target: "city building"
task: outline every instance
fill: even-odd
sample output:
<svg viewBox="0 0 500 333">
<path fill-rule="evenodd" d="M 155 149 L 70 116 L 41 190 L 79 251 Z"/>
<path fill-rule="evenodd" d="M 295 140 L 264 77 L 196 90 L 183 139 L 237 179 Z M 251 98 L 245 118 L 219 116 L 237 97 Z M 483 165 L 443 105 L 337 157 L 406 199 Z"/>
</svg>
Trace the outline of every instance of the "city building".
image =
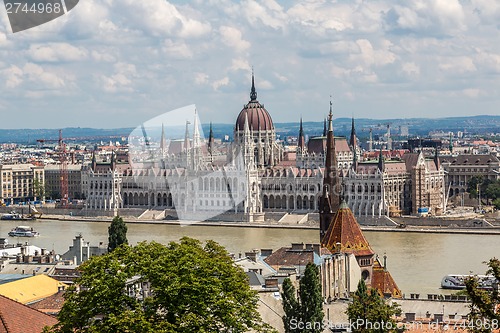
<svg viewBox="0 0 500 333">
<path fill-rule="evenodd" d="M 95 154 L 94 154 L 90 165 L 85 166 L 82 172 L 82 188 L 83 196 L 86 198 L 85 207 L 89 209 L 98 210 L 107 210 L 115 212 L 120 208 L 123 207 L 123 202 L 121 194 L 122 186 L 122 176 L 123 172 L 117 164 L 116 161 L 116 157 L 113 153 L 109 162 L 97 162 Z"/>
<path fill-rule="evenodd" d="M 400 159 L 385 160 L 381 149 L 377 160 L 368 160 L 354 164 L 342 180 L 344 187 L 344 198 L 355 215 L 362 216 L 395 216 L 415 214 L 424 212 L 439 215 L 445 211 L 445 189 L 444 182 L 445 174 L 437 155 L 432 159 L 426 158 L 422 151 L 418 153 L 406 153 Z"/>
<path fill-rule="evenodd" d="M 44 166 L 45 182 L 45 197 L 51 197 L 56 199 L 61 197 L 61 169 L 59 164 L 49 164 Z M 78 199 L 83 199 L 82 186 L 82 164 L 69 164 L 66 166 L 68 178 L 68 192 L 69 200 Z"/>
<path fill-rule="evenodd" d="M 203 219 L 226 213 L 243 215 L 247 221 L 263 221 L 265 212 L 301 213 L 321 212 L 321 192 L 327 191 L 332 199 L 339 201 L 341 193 L 355 215 L 382 216 L 419 213 L 419 209 L 436 215 L 444 212 L 444 174 L 437 157 L 433 160 L 425 158 L 422 152 L 407 154 L 402 150 L 382 152 L 390 154 L 394 153 L 395 159 L 365 159 L 361 153 L 353 119 L 350 138 L 334 137 L 331 102 L 329 118 L 324 124 L 323 135 L 310 138 L 307 143 L 301 120 L 296 150 L 286 150 L 276 138 L 276 131 L 270 114 L 258 99 L 253 75 L 250 99 L 237 116 L 234 128 L 234 141 L 230 144 L 215 145 L 212 129 L 207 140 L 201 140 L 197 114 L 191 127 L 186 121 L 184 139 L 166 141 L 163 124 L 159 141 L 138 142 L 129 142 L 129 149 L 141 152 L 128 158 L 112 159 L 98 162 L 95 153 L 91 164 L 82 171 L 82 191 L 86 199 L 86 209 L 114 211 L 123 208 L 152 209 L 156 210 L 175 209 L 180 219 Z M 325 169 L 334 165 L 339 178 L 338 183 L 324 185 Z M 152 154 L 150 147 L 157 149 Z M 330 174 L 328 181 L 334 181 Z"/>
<path fill-rule="evenodd" d="M 469 180 L 475 176 L 481 176 L 485 179 L 494 180 L 500 179 L 500 161 L 498 157 L 492 154 L 479 155 L 469 154 L 458 155 L 443 157 L 441 162 L 446 173 L 446 186 L 449 190 L 450 196 L 457 196 L 467 192 Z"/>
<path fill-rule="evenodd" d="M 38 166 L 31 164 L 5 164 L 0 166 L 0 202 L 4 204 L 10 204 L 38 199 L 43 192 L 44 184 L 44 170 L 43 166 Z"/>
<path fill-rule="evenodd" d="M 93 256 L 97 256 L 102 255 L 107 253 L 107 246 L 101 243 L 97 246 L 91 246 L 89 242 L 85 242 L 81 234 L 75 236 L 73 240 L 73 245 L 69 249 L 69 250 L 62 255 L 62 260 L 72 260 L 74 265 L 79 265 L 89 259 Z"/>
</svg>

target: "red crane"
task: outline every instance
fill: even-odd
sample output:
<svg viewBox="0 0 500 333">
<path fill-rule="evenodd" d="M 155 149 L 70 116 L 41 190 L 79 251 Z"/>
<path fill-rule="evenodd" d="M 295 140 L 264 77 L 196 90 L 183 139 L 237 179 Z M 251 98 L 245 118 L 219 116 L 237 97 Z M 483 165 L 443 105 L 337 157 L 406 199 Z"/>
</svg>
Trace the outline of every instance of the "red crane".
<svg viewBox="0 0 500 333">
<path fill-rule="evenodd" d="M 67 208 L 69 203 L 68 188 L 68 179 L 67 160 L 68 160 L 67 156 L 66 143 L 63 141 L 62 130 L 59 130 L 59 139 L 39 139 L 36 141 L 40 143 L 51 142 L 58 142 L 58 152 L 60 164 L 59 166 L 60 170 L 60 188 L 61 200 L 60 207 Z"/>
</svg>

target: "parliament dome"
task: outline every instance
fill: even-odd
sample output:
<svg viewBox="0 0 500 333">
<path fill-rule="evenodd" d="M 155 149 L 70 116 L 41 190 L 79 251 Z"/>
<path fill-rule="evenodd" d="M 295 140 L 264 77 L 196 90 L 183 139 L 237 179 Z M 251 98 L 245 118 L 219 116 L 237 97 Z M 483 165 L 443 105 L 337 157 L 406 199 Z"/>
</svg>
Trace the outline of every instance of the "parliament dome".
<svg viewBox="0 0 500 333">
<path fill-rule="evenodd" d="M 274 129 L 273 121 L 268 111 L 257 100 L 257 95 L 254 82 L 254 78 L 252 75 L 252 86 L 250 96 L 250 100 L 248 104 L 246 104 L 239 114 L 236 121 L 236 131 L 243 131 L 245 126 L 246 119 L 248 119 L 248 126 L 251 131 L 269 131 Z"/>
</svg>

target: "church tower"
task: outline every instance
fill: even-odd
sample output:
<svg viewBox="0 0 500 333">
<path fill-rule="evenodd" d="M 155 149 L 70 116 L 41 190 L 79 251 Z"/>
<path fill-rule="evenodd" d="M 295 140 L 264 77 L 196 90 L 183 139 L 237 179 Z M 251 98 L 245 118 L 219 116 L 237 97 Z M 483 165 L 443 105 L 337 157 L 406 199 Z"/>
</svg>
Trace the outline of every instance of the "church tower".
<svg viewBox="0 0 500 333">
<path fill-rule="evenodd" d="M 340 196 L 341 186 L 338 173 L 338 165 L 335 148 L 335 141 L 333 130 L 333 122 L 332 103 L 330 100 L 330 110 L 328 118 L 327 147 L 326 145 L 326 156 L 323 180 L 323 191 L 321 196 L 319 205 L 320 217 L 320 240 L 322 240 L 332 220 L 340 205 Z"/>
<path fill-rule="evenodd" d="M 303 130 L 302 117 L 300 120 L 300 125 L 298 141 L 298 149 L 301 154 L 305 153 L 306 146 L 305 142 L 305 138 Z"/>
<path fill-rule="evenodd" d="M 349 144 L 350 146 L 353 151 L 356 150 L 357 145 L 357 138 L 356 134 L 354 121 L 354 117 L 352 117 L 352 124 L 350 137 Z"/>
</svg>

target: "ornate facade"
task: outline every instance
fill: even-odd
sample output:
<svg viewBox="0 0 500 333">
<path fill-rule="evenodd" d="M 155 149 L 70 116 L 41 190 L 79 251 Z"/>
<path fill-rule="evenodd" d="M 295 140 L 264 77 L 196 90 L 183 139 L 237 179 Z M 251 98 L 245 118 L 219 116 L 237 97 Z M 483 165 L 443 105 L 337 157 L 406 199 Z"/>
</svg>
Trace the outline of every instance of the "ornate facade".
<svg viewBox="0 0 500 333">
<path fill-rule="evenodd" d="M 438 158 L 426 159 L 422 152 L 404 154 L 400 160 L 385 161 L 381 150 L 378 160 L 356 163 L 347 173 L 343 179 L 345 200 L 355 215 L 362 216 L 370 216 L 374 217 L 418 214 L 419 210 L 428 211 L 434 215 L 441 215 L 445 209 L 444 171 L 439 162 Z"/>
<path fill-rule="evenodd" d="M 416 207 L 428 206 L 437 211 L 442 172 L 426 162 L 409 164 L 405 161 L 362 162 L 353 121 L 350 139 L 334 136 L 332 106 L 322 136 L 311 138 L 306 142 L 301 120 L 296 153 L 285 152 L 283 146 L 276 139 L 276 131 L 270 114 L 258 100 L 253 75 L 250 100 L 237 115 L 234 130 L 234 141 L 228 146 L 215 146 L 212 129 L 207 141 L 201 138 L 196 111 L 192 128 L 187 121 L 184 139 L 172 140 L 167 144 L 163 124 L 160 140 L 141 150 L 141 154 L 119 159 L 106 167 L 95 162 L 82 173 L 82 185 L 87 201 L 86 208 L 110 210 L 121 208 L 164 209 L 176 209 L 177 213 L 189 219 L 202 219 L 226 212 L 247 214 L 250 220 L 261 220 L 265 211 L 296 212 L 300 213 L 319 212 L 333 216 L 343 195 L 355 214 L 377 216 L 388 215 L 391 210 L 406 213 L 413 213 Z M 323 220 L 321 229 L 323 234 L 327 231 Z M 100 184 L 108 187 L 101 191 Z"/>
</svg>

